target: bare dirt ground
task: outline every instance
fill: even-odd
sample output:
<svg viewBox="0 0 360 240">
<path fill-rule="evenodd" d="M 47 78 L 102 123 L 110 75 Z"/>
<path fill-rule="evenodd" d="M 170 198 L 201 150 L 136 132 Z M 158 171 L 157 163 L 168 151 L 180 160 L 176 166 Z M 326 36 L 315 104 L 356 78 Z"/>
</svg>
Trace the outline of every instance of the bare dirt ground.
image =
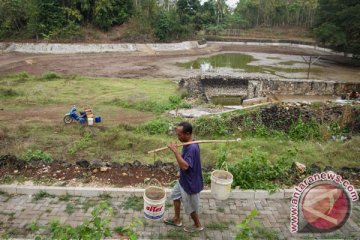
<svg viewBox="0 0 360 240">
<path fill-rule="evenodd" d="M 325 69 L 319 79 L 329 80 L 346 81 L 358 81 L 360 77 L 360 72 L 358 68 L 353 67 L 341 64 L 335 64 L 334 61 L 342 63 L 346 62 L 342 56 L 330 56 L 326 53 L 311 49 L 305 49 L 276 46 L 259 46 L 233 45 L 218 43 L 208 43 L 207 47 L 199 49 L 194 49 L 185 51 L 157 52 L 152 51 L 144 52 L 114 53 L 80 54 L 40 54 L 10 53 L 0 54 L 0 75 L 20 72 L 25 71 L 31 74 L 39 75 L 45 72 L 52 71 L 68 75 L 73 74 L 77 75 L 101 77 L 143 78 L 170 78 L 177 79 L 191 75 L 201 74 L 199 70 L 193 70 L 185 69 L 175 66 L 176 62 L 181 62 L 195 59 L 199 56 L 209 55 L 224 52 L 245 52 L 250 54 L 253 52 L 267 54 L 276 54 L 291 55 L 299 57 L 299 55 L 328 55 L 323 57 L 322 67 Z"/>
<path fill-rule="evenodd" d="M 57 105 L 53 106 L 32 107 L 25 109 L 20 110 L 16 110 L 6 109 L 0 110 L 0 126 L 6 126 L 8 129 L 15 128 L 30 122 L 40 122 L 47 125 L 54 125 L 63 124 L 63 117 L 67 112 L 63 110 L 70 107 L 67 105 Z M 120 123 L 131 124 L 136 124 L 144 122 L 153 118 L 153 116 L 151 113 L 137 112 L 130 112 L 125 109 L 119 108 L 115 110 L 108 112 L 103 112 L 101 115 L 102 119 L 106 120 L 106 124 L 102 123 L 101 126 L 106 126 L 115 125 Z"/>
</svg>

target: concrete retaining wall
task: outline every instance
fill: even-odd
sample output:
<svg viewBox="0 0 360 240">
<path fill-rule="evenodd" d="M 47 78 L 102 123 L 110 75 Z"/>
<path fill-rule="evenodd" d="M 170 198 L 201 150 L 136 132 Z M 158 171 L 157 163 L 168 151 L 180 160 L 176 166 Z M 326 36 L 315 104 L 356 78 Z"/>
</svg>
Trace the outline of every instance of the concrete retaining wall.
<svg viewBox="0 0 360 240">
<path fill-rule="evenodd" d="M 197 41 L 188 41 L 184 42 L 165 44 L 133 44 L 129 43 L 119 44 L 69 44 L 47 43 L 0 43 L 0 50 L 4 52 L 12 52 L 35 53 L 64 54 L 73 53 L 90 53 L 113 52 L 130 52 L 141 51 L 144 49 L 150 49 L 154 51 L 181 51 L 186 50 L 206 47 L 208 45 L 204 44 L 200 45 Z"/>
<path fill-rule="evenodd" d="M 270 79 L 251 77 L 246 78 L 227 76 L 211 76 L 205 75 L 183 79 L 179 82 L 180 87 L 186 88 L 190 96 L 204 98 L 208 100 L 214 96 L 244 96 L 249 99 L 259 97 L 263 97 L 270 94 L 281 95 L 308 95 L 312 96 L 341 95 L 353 90 L 360 91 L 360 83 L 338 82 L 332 81 L 310 80 Z"/>
</svg>

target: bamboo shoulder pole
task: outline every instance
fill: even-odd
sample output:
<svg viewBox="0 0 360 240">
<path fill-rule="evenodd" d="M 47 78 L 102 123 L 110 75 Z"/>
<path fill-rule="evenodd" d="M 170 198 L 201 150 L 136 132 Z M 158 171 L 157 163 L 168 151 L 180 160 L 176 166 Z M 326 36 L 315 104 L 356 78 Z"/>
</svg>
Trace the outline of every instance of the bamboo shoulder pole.
<svg viewBox="0 0 360 240">
<path fill-rule="evenodd" d="M 239 138 L 235 140 L 201 140 L 195 141 L 184 143 L 178 144 L 176 145 L 177 147 L 184 146 L 192 144 L 212 143 L 221 143 L 234 142 L 238 142 L 242 140 Z M 149 151 L 148 150 L 148 154 L 157 152 L 165 150 L 170 148 L 166 147 L 164 147 L 156 149 Z"/>
</svg>

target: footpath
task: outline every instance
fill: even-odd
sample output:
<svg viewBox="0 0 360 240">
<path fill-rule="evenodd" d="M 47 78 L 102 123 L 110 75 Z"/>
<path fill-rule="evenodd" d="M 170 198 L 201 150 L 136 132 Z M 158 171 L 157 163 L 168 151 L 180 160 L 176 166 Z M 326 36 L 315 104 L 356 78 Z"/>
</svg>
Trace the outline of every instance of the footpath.
<svg viewBox="0 0 360 240">
<path fill-rule="evenodd" d="M 75 226 L 79 225 L 86 219 L 91 218 L 91 210 L 101 201 L 106 200 L 114 211 L 109 227 L 114 228 L 131 224 L 134 219 L 138 218 L 142 223 L 135 228 L 139 239 L 209 239 L 222 240 L 234 239 L 239 231 L 237 225 L 251 213 L 252 209 L 256 209 L 258 214 L 255 218 L 263 231 L 261 239 L 360 239 L 360 201 L 353 202 L 352 211 L 349 219 L 340 229 L 329 233 L 293 233 L 289 232 L 290 222 L 290 200 L 293 190 L 283 190 L 272 195 L 264 191 L 233 191 L 230 198 L 224 201 L 219 201 L 212 198 L 209 191 L 203 191 L 201 197 L 201 209 L 200 218 L 205 228 L 203 232 L 195 234 L 188 234 L 178 227 L 168 226 L 157 220 L 148 220 L 143 217 L 143 189 L 55 187 L 29 186 L 0 185 L 0 238 L 34 239 L 36 235 L 31 230 L 31 224 L 40 226 L 48 224 L 52 219 L 58 219 L 61 223 Z M 174 212 L 170 201 L 167 200 L 165 217 L 172 216 Z M 188 216 L 182 215 L 184 225 L 193 224 Z"/>
</svg>

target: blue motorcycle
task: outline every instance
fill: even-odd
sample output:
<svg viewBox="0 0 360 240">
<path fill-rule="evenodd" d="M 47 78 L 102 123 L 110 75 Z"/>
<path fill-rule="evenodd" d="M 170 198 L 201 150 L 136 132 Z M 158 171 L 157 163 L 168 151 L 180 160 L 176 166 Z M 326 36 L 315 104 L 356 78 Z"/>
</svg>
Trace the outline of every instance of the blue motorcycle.
<svg viewBox="0 0 360 240">
<path fill-rule="evenodd" d="M 89 118 L 88 120 L 86 112 L 80 112 L 80 114 L 79 116 L 76 112 L 76 107 L 77 106 L 73 105 L 71 111 L 64 116 L 63 121 L 66 124 L 71 124 L 74 120 L 80 122 L 80 124 L 83 124 L 88 123 L 88 125 L 92 125 L 94 119 L 96 124 L 101 122 L 101 117 L 99 116 L 95 116 L 95 118 Z"/>
</svg>

